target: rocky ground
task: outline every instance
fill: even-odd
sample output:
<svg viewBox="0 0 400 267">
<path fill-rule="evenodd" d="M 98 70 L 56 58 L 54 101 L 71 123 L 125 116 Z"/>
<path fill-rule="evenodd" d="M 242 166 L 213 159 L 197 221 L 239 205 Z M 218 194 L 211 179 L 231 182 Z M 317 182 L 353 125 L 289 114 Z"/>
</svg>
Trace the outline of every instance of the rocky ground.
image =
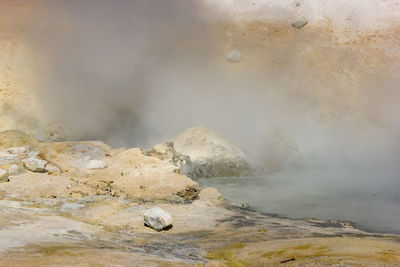
<svg viewBox="0 0 400 267">
<path fill-rule="evenodd" d="M 196 182 L 182 174 L 180 169 L 170 160 L 163 160 L 137 148 L 116 150 L 101 142 L 59 142 L 47 143 L 39 142 L 30 136 L 18 131 L 1 132 L 0 168 L 4 171 L 0 185 L 0 266 L 213 266 L 270 266 L 283 264 L 287 266 L 312 266 L 351 265 L 394 266 L 400 261 L 400 237 L 395 235 L 383 235 L 363 232 L 353 227 L 351 223 L 310 219 L 293 220 L 260 213 L 228 202 L 213 188 L 200 189 Z M 173 219 L 172 228 L 158 232 L 144 225 L 143 213 L 154 207 L 159 207 L 168 212 Z"/>
</svg>

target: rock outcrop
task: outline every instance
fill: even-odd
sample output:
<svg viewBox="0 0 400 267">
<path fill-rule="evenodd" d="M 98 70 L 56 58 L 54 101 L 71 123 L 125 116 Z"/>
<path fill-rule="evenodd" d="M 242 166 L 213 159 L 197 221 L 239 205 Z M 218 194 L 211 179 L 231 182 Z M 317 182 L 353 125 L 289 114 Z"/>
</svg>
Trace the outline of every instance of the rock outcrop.
<svg viewBox="0 0 400 267">
<path fill-rule="evenodd" d="M 27 151 L 21 148 L 5 149 L 15 153 L 0 151 L 0 168 L 7 170 L 10 166 L 13 173 L 9 183 L 2 184 L 0 191 L 7 195 L 17 191 L 22 196 L 28 198 L 36 196 L 38 191 L 44 196 L 44 189 L 49 189 L 48 193 L 55 197 L 65 197 L 104 196 L 117 197 L 148 202 L 162 202 L 185 203 L 196 201 L 201 190 L 197 183 L 182 174 L 175 165 L 170 162 L 161 160 L 155 157 L 148 157 L 143 154 L 141 149 L 136 148 L 124 150 L 120 149 L 113 149 L 102 142 L 94 141 L 87 142 L 58 142 L 40 143 L 34 151 Z M 23 167 L 30 171 L 23 174 L 18 169 Z M 40 179 L 48 183 L 36 183 Z M 63 177 L 63 179 L 54 179 L 57 177 Z M 49 188 L 58 188 L 53 191 Z"/>
<path fill-rule="evenodd" d="M 252 176 L 261 174 L 264 172 L 263 168 L 259 165 L 248 155 L 243 151 L 210 129 L 203 127 L 195 127 L 187 130 L 178 136 L 172 139 L 175 146 L 176 151 L 182 155 L 187 155 L 190 159 L 190 166 L 193 174 L 188 176 L 194 178 L 227 177 Z"/>
</svg>

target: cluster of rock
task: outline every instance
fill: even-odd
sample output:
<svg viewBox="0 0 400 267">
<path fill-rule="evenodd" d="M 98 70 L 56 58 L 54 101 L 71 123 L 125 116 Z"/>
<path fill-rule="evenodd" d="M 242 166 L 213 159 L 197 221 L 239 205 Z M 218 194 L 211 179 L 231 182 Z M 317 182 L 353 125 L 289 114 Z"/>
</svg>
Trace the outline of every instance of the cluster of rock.
<svg viewBox="0 0 400 267">
<path fill-rule="evenodd" d="M 170 201 L 176 203 L 192 201 L 196 199 L 200 191 L 198 184 L 178 171 L 173 164 L 156 158 L 144 156 L 139 148 L 125 149 L 114 149 L 101 142 L 96 141 L 80 142 L 39 142 L 33 138 L 17 131 L 9 131 L 0 133 L 4 138 L 0 139 L 0 178 L 3 183 L 0 184 L 0 196 L 17 195 L 22 198 L 37 198 L 80 197 L 102 195 L 144 201 Z"/>
<path fill-rule="evenodd" d="M 56 166 L 48 165 L 48 161 L 45 160 L 39 157 L 40 152 L 35 150 L 31 150 L 31 146 L 22 146 L 18 147 L 11 147 L 4 151 L 0 151 L 0 165 L 4 168 L 0 168 L 0 181 L 5 182 L 9 181 L 9 176 L 15 176 L 24 173 L 25 169 L 34 172 L 49 172 L 51 173 L 55 171 L 55 169 L 59 170 Z"/>
</svg>

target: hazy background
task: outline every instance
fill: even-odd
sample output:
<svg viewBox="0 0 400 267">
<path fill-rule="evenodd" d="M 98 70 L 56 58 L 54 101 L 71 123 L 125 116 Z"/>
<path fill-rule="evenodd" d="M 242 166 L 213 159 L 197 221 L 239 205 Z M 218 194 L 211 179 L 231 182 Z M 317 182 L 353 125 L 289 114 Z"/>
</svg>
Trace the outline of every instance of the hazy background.
<svg viewBox="0 0 400 267">
<path fill-rule="evenodd" d="M 33 92 L 38 113 L 32 116 L 41 127 L 52 121 L 57 121 L 65 128 L 70 139 L 100 139 L 114 146 L 133 146 L 148 147 L 172 137 L 190 127 L 200 125 L 212 128 L 247 151 L 271 171 L 299 170 L 306 173 L 311 170 L 324 170 L 308 179 L 311 184 L 326 173 L 325 185 L 345 185 L 339 188 L 355 188 L 356 195 L 375 191 L 386 195 L 391 204 L 399 202 L 400 110 L 400 39 L 400 1 L 266 1 L 190 1 L 186 0 L 82 1 L 65 0 L 61 1 L 22 1 L 0 0 L 2 22 L 29 51 L 29 63 L 34 72 Z M 241 62 L 231 63 L 225 56 L 232 50 L 239 50 L 242 54 Z M 310 23 L 301 29 L 295 29 L 289 24 L 304 16 Z M 298 179 L 301 184 L 292 186 L 303 191 L 304 180 Z M 296 172 L 290 171 L 291 180 L 296 181 Z M 309 190 L 324 190 L 310 185 Z M 389 211 L 400 214 L 400 210 L 394 208 Z"/>
</svg>

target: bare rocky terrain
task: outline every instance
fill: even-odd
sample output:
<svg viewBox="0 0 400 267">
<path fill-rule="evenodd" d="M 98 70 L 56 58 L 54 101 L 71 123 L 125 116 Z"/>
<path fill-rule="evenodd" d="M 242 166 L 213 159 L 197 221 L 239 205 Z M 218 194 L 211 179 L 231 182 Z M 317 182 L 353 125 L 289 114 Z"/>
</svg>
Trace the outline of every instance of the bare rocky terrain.
<svg viewBox="0 0 400 267">
<path fill-rule="evenodd" d="M 61 142 L 43 143 L 30 136 L 18 131 L 1 132 L 2 138 L 0 159 L 1 169 L 7 171 L 10 165 L 20 166 L 20 173 L 7 176 L 0 185 L 0 266 L 59 266 L 67 264 L 73 266 L 108 266 L 112 265 L 133 266 L 256 266 L 281 265 L 297 266 L 361 265 L 391 266 L 397 264 L 400 259 L 400 238 L 395 235 L 385 235 L 363 232 L 353 227 L 351 223 L 311 219 L 293 220 L 265 214 L 228 202 L 213 188 L 200 189 L 196 182 L 183 175 L 173 163 L 153 156 L 146 156 L 141 149 L 114 149 L 103 143 L 94 141 L 80 142 Z M 173 218 L 172 228 L 158 232 L 144 225 L 143 214 L 152 207 L 159 207 L 168 212 Z M 46 161 L 45 170 L 30 169 L 24 164 L 27 158 Z M 93 162 L 102 162 L 96 169 Z"/>
<path fill-rule="evenodd" d="M 127 9 L 129 26 L 114 24 L 116 16 L 86 2 L 85 8 L 65 10 L 39 1 L 2 1 L 0 8 L 0 266 L 342 266 L 400 266 L 400 235 L 363 232 L 350 222 L 330 221 L 308 218 L 294 220 L 257 211 L 248 206 L 229 202 L 214 188 L 199 188 L 196 178 L 222 176 L 251 176 L 267 171 L 278 171 L 288 165 L 302 166 L 301 144 L 296 143 L 293 132 L 299 131 L 304 146 L 311 138 L 316 148 L 330 142 L 332 131 L 349 127 L 351 133 L 367 133 L 343 143 L 353 145 L 356 139 L 366 146 L 377 140 L 388 140 L 389 147 L 397 144 L 397 92 L 392 85 L 397 84 L 399 51 L 398 24 L 393 16 L 385 27 L 372 27 L 365 31 L 355 28 L 353 20 L 361 23 L 363 18 L 346 6 L 339 15 L 316 8 L 317 18 L 306 12 L 310 1 L 289 3 L 296 16 L 279 6 L 280 16 L 271 6 L 242 1 L 242 5 L 230 10 L 231 1 L 207 1 L 199 5 L 212 15 L 211 24 L 194 22 L 193 28 L 180 28 L 188 15 L 180 13 L 171 33 L 164 35 L 166 28 L 155 26 L 156 31 L 139 31 L 151 41 L 123 38 L 131 25 L 131 12 Z M 219 127 L 216 131 L 203 127 L 190 128 L 178 136 L 147 150 L 139 148 L 115 148 L 101 141 L 70 141 L 100 138 L 137 140 L 130 128 L 142 128 L 138 116 L 144 116 L 151 123 L 149 134 L 162 130 L 173 134 L 191 119 Z M 145 225 L 144 214 L 157 206 L 172 216 L 172 227 L 158 232 Z M 261 165 L 241 149 L 218 134 L 223 129 L 237 140 L 246 137 L 254 150 L 260 151 Z M 380 132 L 371 131 L 388 122 L 394 122 Z M 74 17 L 77 10 L 102 12 L 86 14 Z M 98 18 L 105 20 L 107 27 L 97 26 Z M 92 39 L 92 22 L 99 30 Z M 158 19 L 163 10 L 150 15 Z M 64 124 L 53 121 L 59 117 L 64 120 Z M 313 135 L 322 124 L 322 133 Z M 118 19 L 127 15 L 116 11 Z M 88 90 L 87 95 L 81 95 L 81 88 Z M 340 151 L 339 155 L 347 160 L 348 156 Z M 193 87 L 193 96 L 187 92 Z"/>
</svg>

